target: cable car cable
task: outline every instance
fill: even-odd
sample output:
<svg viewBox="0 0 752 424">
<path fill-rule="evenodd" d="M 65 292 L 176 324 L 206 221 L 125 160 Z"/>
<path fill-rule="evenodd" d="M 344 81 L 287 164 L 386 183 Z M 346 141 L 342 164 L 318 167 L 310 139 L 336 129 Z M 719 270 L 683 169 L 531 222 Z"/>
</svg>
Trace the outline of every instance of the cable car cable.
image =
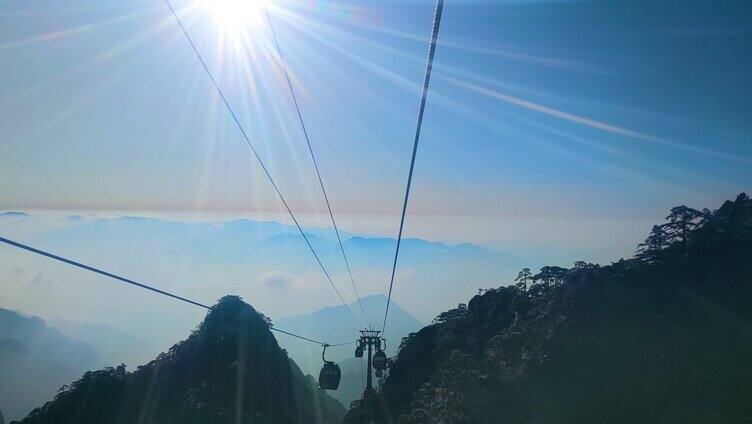
<svg viewBox="0 0 752 424">
<path fill-rule="evenodd" d="M 357 340 L 352 340 L 352 341 L 335 344 L 328 344 L 329 347 L 337 347 L 344 346 L 356 343 L 359 340 L 355 339 Z"/>
<path fill-rule="evenodd" d="M 92 272 L 147 290 L 178 300 L 209 310 L 213 309 L 212 307 L 160 289 L 103 270 L 45 251 L 0 236 L 0 242 L 4 243 L 17 248 L 77 267 Z M 269 328 L 274 331 L 324 346 L 335 347 L 344 346 L 356 342 L 356 340 L 337 344 L 329 344 L 302 336 L 288 331 L 282 330 L 270 325 Z"/>
<path fill-rule="evenodd" d="M 316 173 L 338 242 L 350 279 L 364 319 L 370 328 L 371 327 L 357 289 L 356 284 L 347 257 L 330 203 L 320 172 L 316 158 L 312 148 L 308 133 L 292 83 L 286 61 L 280 47 L 276 34 L 268 9 L 265 7 L 263 8 L 281 66 L 283 70 L 289 90 L 297 115 Z"/>
<path fill-rule="evenodd" d="M 336 344 L 329 344 L 325 342 L 320 341 L 308 338 L 291 332 L 277 328 L 270 324 L 269 328 L 274 331 L 294 337 L 300 339 L 321 345 L 322 346 L 335 347 L 339 347 L 351 344 L 356 341 L 345 342 Z"/>
<path fill-rule="evenodd" d="M 211 309 L 211 307 L 203 304 L 174 294 L 121 276 L 72 260 L 44 251 L 35 248 L 6 238 L 0 237 L 0 242 L 37 254 L 77 267 L 118 280 L 122 282 L 142 288 L 151 291 L 207 309 Z"/>
<path fill-rule="evenodd" d="M 429 45 L 421 97 L 417 120 L 411 159 L 405 193 L 400 223 L 389 287 L 386 308 L 382 328 L 382 335 L 384 332 L 389 310 L 395 275 L 396 268 L 400 247 L 413 174 L 421 128 L 424 114 L 431 73 L 436 47 L 438 34 L 443 8 L 444 0 L 437 0 L 434 15 L 431 37 Z"/>
<path fill-rule="evenodd" d="M 274 180 L 269 171 L 249 137 L 219 85 L 189 34 L 182 21 L 177 14 L 169 0 L 164 1 L 181 30 L 190 46 L 196 55 L 201 64 L 204 71 L 217 92 L 226 108 L 240 132 L 244 140 L 251 150 L 274 189 L 315 258 L 326 277 L 349 314 L 358 327 L 362 328 L 363 326 L 352 312 L 342 296 L 302 228 Z"/>
</svg>

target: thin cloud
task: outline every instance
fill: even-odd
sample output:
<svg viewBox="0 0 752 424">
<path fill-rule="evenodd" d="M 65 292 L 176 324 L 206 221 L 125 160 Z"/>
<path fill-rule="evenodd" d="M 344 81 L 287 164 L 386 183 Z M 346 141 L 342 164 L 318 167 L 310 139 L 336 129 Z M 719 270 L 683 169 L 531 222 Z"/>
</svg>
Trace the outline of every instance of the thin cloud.
<svg viewBox="0 0 752 424">
<path fill-rule="evenodd" d="M 576 123 L 638 140 L 645 141 L 690 152 L 726 160 L 748 164 L 752 164 L 752 159 L 731 154 L 720 152 L 702 147 L 683 144 L 675 141 L 625 128 L 556 109 L 516 97 L 466 81 L 441 74 L 440 78 L 455 85 L 514 105 Z"/>
<path fill-rule="evenodd" d="M 287 274 L 279 271 L 274 271 L 263 274 L 260 278 L 262 285 L 266 287 L 286 289 L 294 286 L 295 282 L 294 278 Z"/>
</svg>

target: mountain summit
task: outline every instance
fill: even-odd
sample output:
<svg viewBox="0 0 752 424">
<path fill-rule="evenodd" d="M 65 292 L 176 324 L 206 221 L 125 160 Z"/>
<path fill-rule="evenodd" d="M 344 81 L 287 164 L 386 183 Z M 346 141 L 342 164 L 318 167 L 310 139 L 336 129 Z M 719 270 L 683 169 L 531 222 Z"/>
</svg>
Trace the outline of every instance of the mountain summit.
<svg viewBox="0 0 752 424">
<path fill-rule="evenodd" d="M 318 389 L 312 377 L 305 377 L 278 344 L 271 332 L 266 318 L 236 296 L 225 296 L 213 307 L 200 325 L 189 337 L 134 372 L 127 372 L 124 366 L 85 373 L 81 379 L 62 389 L 54 399 L 31 413 L 22 423 L 134 423 L 138 422 L 167 423 L 330 423 L 341 422 L 344 412 L 340 404 Z"/>
</svg>

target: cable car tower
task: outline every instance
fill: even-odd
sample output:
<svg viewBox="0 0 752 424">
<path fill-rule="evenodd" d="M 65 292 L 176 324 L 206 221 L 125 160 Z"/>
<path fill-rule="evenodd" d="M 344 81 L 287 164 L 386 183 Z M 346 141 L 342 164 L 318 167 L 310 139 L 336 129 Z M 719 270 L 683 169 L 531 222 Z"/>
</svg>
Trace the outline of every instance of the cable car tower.
<svg viewBox="0 0 752 424">
<path fill-rule="evenodd" d="M 360 330 L 361 335 L 358 341 L 358 345 L 355 350 L 355 357 L 362 358 L 366 349 L 368 353 L 367 360 L 367 374 L 366 387 L 364 395 L 373 391 L 372 374 L 372 368 L 376 370 L 377 378 L 383 374 L 383 370 L 386 369 L 387 361 L 386 355 L 382 348 L 382 341 L 384 341 L 380 336 L 381 331 L 375 330 Z"/>
</svg>

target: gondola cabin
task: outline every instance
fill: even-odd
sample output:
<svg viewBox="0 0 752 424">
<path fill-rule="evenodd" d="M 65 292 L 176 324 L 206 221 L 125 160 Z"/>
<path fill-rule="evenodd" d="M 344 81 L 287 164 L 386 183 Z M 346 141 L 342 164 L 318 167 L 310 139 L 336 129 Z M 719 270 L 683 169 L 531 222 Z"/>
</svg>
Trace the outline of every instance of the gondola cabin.
<svg viewBox="0 0 752 424">
<path fill-rule="evenodd" d="M 324 364 L 320 372 L 319 377 L 319 387 L 324 390 L 337 390 L 340 382 L 341 376 L 341 371 L 339 365 L 333 362 L 328 361 L 324 363 Z"/>
<path fill-rule="evenodd" d="M 379 350 L 373 355 L 372 362 L 373 368 L 378 370 L 382 370 L 386 369 L 387 362 L 387 358 L 383 350 Z"/>
<path fill-rule="evenodd" d="M 324 363 L 319 375 L 319 387 L 324 390 L 337 390 L 341 379 L 341 371 L 339 365 L 331 361 L 327 361 L 325 357 L 326 350 L 329 345 L 323 343 L 322 360 Z"/>
</svg>

